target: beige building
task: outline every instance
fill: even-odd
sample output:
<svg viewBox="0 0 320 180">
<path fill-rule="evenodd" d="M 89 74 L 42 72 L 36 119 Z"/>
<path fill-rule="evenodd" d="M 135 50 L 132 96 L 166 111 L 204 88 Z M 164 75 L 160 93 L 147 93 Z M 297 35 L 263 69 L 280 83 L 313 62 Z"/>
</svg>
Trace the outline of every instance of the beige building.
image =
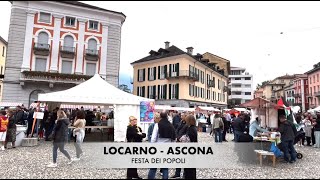
<svg viewBox="0 0 320 180">
<path fill-rule="evenodd" d="M 217 69 L 223 69 L 224 71 L 224 75 L 229 76 L 231 71 L 230 61 L 221 57 L 218 56 L 210 53 L 208 52 L 207 52 L 203 54 L 203 58 L 209 60 L 209 62 L 217 64 L 216 65 Z"/>
<path fill-rule="evenodd" d="M 0 35 L 0 101 L 2 101 L 3 87 L 4 72 L 5 68 L 6 53 L 7 49 L 7 45 L 8 45 L 7 41 L 5 41 Z"/>
<path fill-rule="evenodd" d="M 285 93 L 284 91 L 286 87 L 293 83 L 293 79 L 297 76 L 295 75 L 286 75 L 278 77 L 277 78 L 271 81 L 262 87 L 261 87 L 263 90 L 263 95 L 262 97 L 275 103 L 282 97 L 280 96 L 284 97 Z"/>
<path fill-rule="evenodd" d="M 219 108 L 227 108 L 227 84 L 228 78 L 224 74 L 224 69 L 217 69 L 216 63 L 212 63 L 201 54 L 193 55 L 193 48 L 191 47 L 187 48 L 187 52 L 185 52 L 175 46 L 169 46 L 169 42 L 165 42 L 165 48 L 161 48 L 157 51 L 150 51 L 148 56 L 136 61 L 131 64 L 134 70 L 133 83 L 133 94 L 144 97 L 155 99 L 157 105 L 169 105 L 175 107 L 185 107 L 208 106 Z"/>
</svg>

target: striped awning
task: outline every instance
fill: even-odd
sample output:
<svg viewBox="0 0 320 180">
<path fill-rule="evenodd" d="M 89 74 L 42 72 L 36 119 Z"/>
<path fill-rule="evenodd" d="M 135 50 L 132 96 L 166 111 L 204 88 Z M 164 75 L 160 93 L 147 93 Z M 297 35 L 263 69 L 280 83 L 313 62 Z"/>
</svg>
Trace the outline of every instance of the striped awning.
<svg viewBox="0 0 320 180">
<path fill-rule="evenodd" d="M 80 109 L 82 107 L 85 109 L 89 109 L 93 110 L 94 109 L 98 109 L 100 107 L 101 110 L 102 108 L 103 110 L 104 106 L 100 106 L 88 105 L 75 105 L 61 104 L 60 108 L 67 109 L 76 109 L 76 108 Z"/>
<path fill-rule="evenodd" d="M 0 102 L 0 107 L 11 107 L 22 106 L 23 104 L 24 103 L 12 102 Z"/>
</svg>

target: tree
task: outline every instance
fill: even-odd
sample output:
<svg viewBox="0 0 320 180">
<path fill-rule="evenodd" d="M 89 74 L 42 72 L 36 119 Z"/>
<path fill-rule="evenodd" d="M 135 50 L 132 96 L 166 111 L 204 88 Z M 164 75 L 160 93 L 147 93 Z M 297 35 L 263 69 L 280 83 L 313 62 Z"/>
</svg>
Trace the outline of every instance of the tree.
<svg viewBox="0 0 320 180">
<path fill-rule="evenodd" d="M 120 84 L 118 88 L 123 91 L 130 93 L 131 93 L 131 91 L 128 87 L 128 85 L 122 84 L 121 85 Z"/>
<path fill-rule="evenodd" d="M 271 82 L 269 81 L 271 80 L 266 80 L 268 81 L 264 81 L 260 84 L 258 84 L 256 88 L 257 90 L 262 87 Z"/>
</svg>

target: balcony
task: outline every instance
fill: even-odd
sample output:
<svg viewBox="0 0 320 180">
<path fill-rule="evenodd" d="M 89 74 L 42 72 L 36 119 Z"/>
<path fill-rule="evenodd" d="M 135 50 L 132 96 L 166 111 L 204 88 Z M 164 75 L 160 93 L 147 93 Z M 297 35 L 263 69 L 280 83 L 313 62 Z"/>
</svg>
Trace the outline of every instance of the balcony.
<svg viewBox="0 0 320 180">
<path fill-rule="evenodd" d="M 210 80 L 207 85 L 210 89 L 210 87 L 215 87 L 215 85 L 214 81 Z"/>
<path fill-rule="evenodd" d="M 49 44 L 35 43 L 34 44 L 33 50 L 35 55 L 48 56 L 50 53 L 50 46 Z"/>
<path fill-rule="evenodd" d="M 79 84 L 91 78 L 93 76 L 82 75 L 70 74 L 54 73 L 50 72 L 30 71 L 24 71 L 21 73 L 20 80 L 20 84 L 23 85 L 24 85 L 25 82 L 35 82 L 39 83 L 40 82 L 45 82 L 51 84 Z"/>
<path fill-rule="evenodd" d="M 195 73 L 188 70 L 182 70 L 178 72 L 176 72 L 168 73 L 166 79 L 170 80 L 171 79 L 176 79 L 183 78 L 194 81 L 199 81 L 199 75 Z"/>
<path fill-rule="evenodd" d="M 64 58 L 68 58 L 73 59 L 75 56 L 75 48 L 73 47 L 63 46 L 62 45 L 60 49 L 61 57 Z"/>
<path fill-rule="evenodd" d="M 314 94 L 315 97 L 320 97 L 320 91 L 316 92 Z"/>
<path fill-rule="evenodd" d="M 87 59 L 85 60 L 96 61 L 99 59 L 99 50 L 90 49 L 86 49 L 85 57 Z"/>
<path fill-rule="evenodd" d="M 301 98 L 301 94 L 294 94 L 294 97 L 297 98 Z"/>
</svg>

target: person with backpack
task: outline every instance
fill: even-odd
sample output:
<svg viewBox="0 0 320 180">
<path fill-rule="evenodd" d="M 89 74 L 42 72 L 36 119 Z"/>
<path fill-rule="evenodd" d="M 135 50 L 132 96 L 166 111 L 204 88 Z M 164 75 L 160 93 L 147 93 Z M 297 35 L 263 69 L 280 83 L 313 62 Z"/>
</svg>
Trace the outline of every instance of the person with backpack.
<svg viewBox="0 0 320 180">
<path fill-rule="evenodd" d="M 5 147 L 5 145 L 7 130 L 8 122 L 9 124 L 8 118 L 4 115 L 6 115 L 6 112 L 5 111 L 1 111 L 0 114 L 0 142 L 2 142 L 1 150 L 4 151 L 5 149 L 4 145 Z"/>
<path fill-rule="evenodd" d="M 296 160 L 296 151 L 294 147 L 294 141 L 297 134 L 297 130 L 294 124 L 291 122 L 287 120 L 285 115 L 280 115 L 280 117 L 279 118 L 281 123 L 279 127 L 279 131 L 281 135 L 281 143 L 284 150 L 284 158 L 285 162 L 294 163 Z M 288 157 L 290 153 L 291 159 L 288 158 Z"/>
</svg>

